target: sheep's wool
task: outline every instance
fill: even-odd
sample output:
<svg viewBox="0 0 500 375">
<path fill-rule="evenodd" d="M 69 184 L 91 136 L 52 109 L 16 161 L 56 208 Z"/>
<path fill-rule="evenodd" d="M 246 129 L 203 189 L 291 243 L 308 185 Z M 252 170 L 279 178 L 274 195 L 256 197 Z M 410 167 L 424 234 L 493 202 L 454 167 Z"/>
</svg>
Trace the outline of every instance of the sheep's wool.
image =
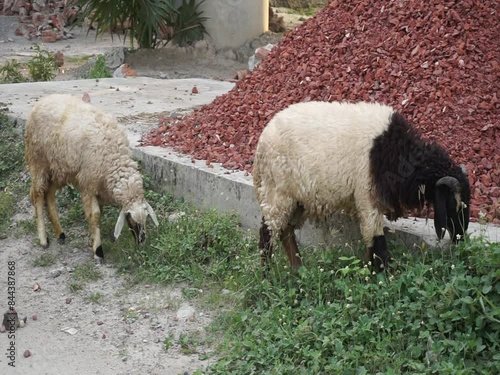
<svg viewBox="0 0 500 375">
<path fill-rule="evenodd" d="M 253 172 L 255 192 L 267 225 L 275 236 L 290 222 L 300 227 L 307 218 L 316 221 L 324 221 L 332 214 L 343 209 L 350 214 L 357 212 L 364 241 L 368 244 L 372 243 L 373 235 L 383 235 L 383 215 L 373 206 L 372 191 L 372 182 L 369 174 L 370 152 L 374 138 L 382 134 L 388 127 L 393 111 L 391 107 L 375 103 L 347 103 L 308 102 L 295 104 L 278 113 L 269 123 L 264 130 L 257 146 Z M 298 205 L 303 206 L 304 210 L 302 217 L 294 217 Z"/>
<path fill-rule="evenodd" d="M 126 208 L 136 198 L 143 197 L 142 177 L 137 169 L 137 164 L 131 158 L 128 139 L 124 131 L 120 129 L 114 117 L 105 113 L 76 97 L 56 94 L 45 97 L 34 106 L 28 118 L 26 129 L 27 160 L 34 177 L 46 178 L 50 176 L 51 182 L 61 187 L 68 183 L 87 193 L 98 196 L 100 202 L 107 204 L 118 203 Z"/>
</svg>

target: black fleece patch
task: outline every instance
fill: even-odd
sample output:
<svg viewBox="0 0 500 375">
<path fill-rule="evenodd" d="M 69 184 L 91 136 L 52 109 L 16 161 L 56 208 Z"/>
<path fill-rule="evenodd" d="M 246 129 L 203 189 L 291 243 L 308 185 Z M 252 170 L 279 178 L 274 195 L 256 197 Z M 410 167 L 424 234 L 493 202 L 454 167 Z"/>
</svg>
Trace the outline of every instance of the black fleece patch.
<svg viewBox="0 0 500 375">
<path fill-rule="evenodd" d="M 414 127 L 413 128 L 400 113 L 394 112 L 388 120 L 389 124 L 385 131 L 374 139 L 370 154 L 370 175 L 378 200 L 390 210 L 385 212 L 392 221 L 404 215 L 405 210 L 423 208 L 425 200 L 433 203 L 436 182 L 443 176 L 451 176 L 457 178 L 462 188 L 462 199 L 468 206 L 470 198 L 470 189 L 467 177 L 460 168 L 450 158 L 447 152 L 438 144 L 424 141 Z"/>
</svg>

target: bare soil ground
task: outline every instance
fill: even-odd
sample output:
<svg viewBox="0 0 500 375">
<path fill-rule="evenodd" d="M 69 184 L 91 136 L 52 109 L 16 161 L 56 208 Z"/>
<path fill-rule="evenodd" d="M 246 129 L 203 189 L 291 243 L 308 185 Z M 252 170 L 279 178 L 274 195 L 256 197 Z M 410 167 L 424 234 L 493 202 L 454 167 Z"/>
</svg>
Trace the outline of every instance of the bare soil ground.
<svg viewBox="0 0 500 375">
<path fill-rule="evenodd" d="M 98 266 L 101 276 L 97 281 L 84 282 L 82 290 L 72 291 L 72 274 L 75 269 L 91 262 L 92 255 L 86 241 L 85 228 L 68 228 L 73 235 L 65 246 L 53 241 L 47 250 L 43 250 L 32 235 L 13 235 L 0 240 L 0 288 L 3 292 L 0 304 L 2 315 L 7 309 L 8 264 L 15 261 L 15 307 L 20 319 L 26 317 L 26 325 L 15 332 L 15 367 L 9 366 L 10 359 L 5 354 L 10 344 L 9 332 L 0 333 L 2 352 L 0 359 L 1 374 L 56 374 L 189 374 L 198 369 L 204 369 L 211 361 L 200 359 L 206 357 L 210 350 L 205 343 L 205 329 L 213 318 L 213 313 L 193 306 L 182 294 L 182 285 L 167 288 L 163 286 L 133 283 L 126 274 L 119 274 L 111 264 Z M 24 197 L 19 205 L 24 208 L 14 217 L 18 222 L 11 227 L 14 234 L 17 230 L 24 220 L 32 220 L 33 211 Z M 179 341 L 181 334 L 197 338 L 194 350 L 184 351 Z M 41 254 L 50 254 L 55 263 L 45 266 L 35 265 L 34 260 L 39 258 Z M 26 350 L 30 351 L 31 357 L 23 357 Z M 40 290 L 34 290 L 34 285 L 39 285 Z"/>
</svg>

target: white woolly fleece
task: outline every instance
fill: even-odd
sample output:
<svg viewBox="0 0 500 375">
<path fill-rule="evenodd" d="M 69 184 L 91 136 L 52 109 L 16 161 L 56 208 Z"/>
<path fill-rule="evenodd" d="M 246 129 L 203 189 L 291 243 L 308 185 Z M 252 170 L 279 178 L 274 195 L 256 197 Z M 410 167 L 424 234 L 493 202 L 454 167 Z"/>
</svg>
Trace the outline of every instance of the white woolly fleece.
<svg viewBox="0 0 500 375">
<path fill-rule="evenodd" d="M 369 155 L 373 140 L 387 129 L 393 112 L 391 107 L 375 103 L 306 102 L 292 105 L 275 115 L 263 131 L 258 143 L 253 168 L 254 189 L 264 217 L 274 236 L 278 235 L 290 222 L 299 228 L 307 218 L 316 221 L 326 221 L 330 215 L 343 209 L 350 214 L 357 213 L 364 242 L 370 247 L 374 236 L 383 235 L 383 214 L 375 208 L 372 196 L 369 168 L 370 164 Z M 298 203 L 304 207 L 304 214 L 299 218 L 296 210 Z"/>
<path fill-rule="evenodd" d="M 137 163 L 132 160 L 127 137 L 124 131 L 119 128 L 114 117 L 103 112 L 78 98 L 67 95 L 54 94 L 43 98 L 33 107 L 26 124 L 26 158 L 33 178 L 43 180 L 42 186 L 46 186 L 48 178 L 60 188 L 69 182 L 82 192 L 97 196 L 101 204 L 118 204 L 126 209 L 135 201 L 143 201 L 143 180 L 137 169 Z"/>
</svg>

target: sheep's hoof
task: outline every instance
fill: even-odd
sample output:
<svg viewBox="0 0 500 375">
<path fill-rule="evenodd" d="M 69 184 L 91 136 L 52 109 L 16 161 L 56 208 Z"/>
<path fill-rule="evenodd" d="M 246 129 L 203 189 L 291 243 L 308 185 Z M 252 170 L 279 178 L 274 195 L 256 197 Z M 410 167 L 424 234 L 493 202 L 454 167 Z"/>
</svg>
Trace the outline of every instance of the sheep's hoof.
<svg viewBox="0 0 500 375">
<path fill-rule="evenodd" d="M 94 253 L 94 260 L 96 264 L 102 264 L 104 261 L 104 255 L 103 251 L 102 246 L 103 245 L 98 246 Z"/>
<path fill-rule="evenodd" d="M 65 241 L 66 238 L 64 233 L 61 233 L 58 239 L 58 243 L 61 245 L 62 245 L 66 242 Z"/>
<path fill-rule="evenodd" d="M 50 245 L 50 241 L 48 236 L 46 236 L 46 241 L 44 245 L 41 241 L 40 244 L 41 245 L 43 249 L 47 249 Z"/>
</svg>

